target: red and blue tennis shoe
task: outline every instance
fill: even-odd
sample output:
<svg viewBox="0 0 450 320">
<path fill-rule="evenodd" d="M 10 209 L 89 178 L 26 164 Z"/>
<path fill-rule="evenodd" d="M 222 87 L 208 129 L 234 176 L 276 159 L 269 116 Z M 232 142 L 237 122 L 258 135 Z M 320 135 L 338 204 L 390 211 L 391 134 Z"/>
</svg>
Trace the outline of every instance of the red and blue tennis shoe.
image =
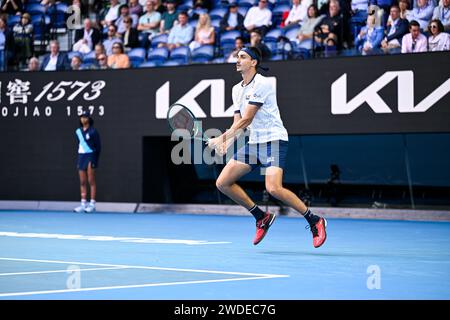
<svg viewBox="0 0 450 320">
<path fill-rule="evenodd" d="M 315 248 L 318 248 L 323 245 L 324 242 L 326 241 L 327 235 L 326 231 L 327 223 L 326 219 L 321 217 L 318 222 L 313 225 L 306 226 L 309 230 L 310 229 L 313 235 L 313 244 Z"/>
<path fill-rule="evenodd" d="M 256 234 L 254 239 L 253 244 L 256 245 L 262 241 L 270 227 L 273 223 L 276 218 L 276 214 L 266 213 L 263 218 L 257 221 L 256 224 Z"/>
</svg>

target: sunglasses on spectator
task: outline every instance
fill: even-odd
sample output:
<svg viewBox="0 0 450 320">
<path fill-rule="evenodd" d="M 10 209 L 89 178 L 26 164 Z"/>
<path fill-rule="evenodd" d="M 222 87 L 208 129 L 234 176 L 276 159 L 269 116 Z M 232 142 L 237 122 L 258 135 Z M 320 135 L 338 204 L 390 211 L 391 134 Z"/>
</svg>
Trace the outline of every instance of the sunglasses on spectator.
<svg viewBox="0 0 450 320">
<path fill-rule="evenodd" d="M 99 57 L 98 60 L 101 61 L 105 61 L 106 59 L 106 57 Z"/>
<path fill-rule="evenodd" d="M 438 28 L 438 26 L 436 25 L 431 25 L 430 28 Z"/>
</svg>

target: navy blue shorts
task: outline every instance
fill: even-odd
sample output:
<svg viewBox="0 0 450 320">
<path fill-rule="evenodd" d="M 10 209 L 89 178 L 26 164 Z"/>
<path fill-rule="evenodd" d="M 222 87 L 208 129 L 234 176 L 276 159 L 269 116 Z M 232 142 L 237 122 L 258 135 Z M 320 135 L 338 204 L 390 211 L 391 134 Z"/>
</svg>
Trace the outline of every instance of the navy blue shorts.
<svg viewBox="0 0 450 320">
<path fill-rule="evenodd" d="M 98 167 L 98 158 L 96 154 L 94 153 L 88 153 L 84 154 L 79 154 L 78 157 L 77 166 L 78 170 L 87 170 L 88 168 L 89 163 L 91 163 L 91 167 L 95 169 L 96 168 Z"/>
<path fill-rule="evenodd" d="M 267 168 L 273 166 L 283 169 L 285 168 L 286 159 L 288 148 L 288 141 L 277 140 L 265 143 L 253 144 L 246 143 L 246 145 L 240 149 L 235 153 L 233 158 L 238 161 L 247 164 L 251 166 L 253 170 L 258 167 Z"/>
</svg>

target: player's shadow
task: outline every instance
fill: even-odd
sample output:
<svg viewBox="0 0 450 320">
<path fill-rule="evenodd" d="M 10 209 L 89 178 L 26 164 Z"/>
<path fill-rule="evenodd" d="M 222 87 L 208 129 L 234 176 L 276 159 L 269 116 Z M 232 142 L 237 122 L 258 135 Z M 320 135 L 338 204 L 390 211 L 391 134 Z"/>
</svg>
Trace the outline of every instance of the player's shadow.
<svg viewBox="0 0 450 320">
<path fill-rule="evenodd" d="M 304 256 L 327 257 L 384 257 L 388 254 L 378 254 L 367 252 L 333 252 L 321 251 L 323 252 L 313 251 L 296 250 L 288 251 L 275 251 L 269 250 L 271 251 L 263 251 L 259 252 L 260 254 L 278 256 Z"/>
</svg>

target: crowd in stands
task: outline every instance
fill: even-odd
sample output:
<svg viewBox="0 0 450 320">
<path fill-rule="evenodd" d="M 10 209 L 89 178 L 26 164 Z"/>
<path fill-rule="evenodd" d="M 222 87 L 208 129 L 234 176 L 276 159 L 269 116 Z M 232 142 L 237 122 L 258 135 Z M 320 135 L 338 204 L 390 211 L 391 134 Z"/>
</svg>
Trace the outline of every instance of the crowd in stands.
<svg viewBox="0 0 450 320">
<path fill-rule="evenodd" d="M 387 54 L 450 50 L 450 0 L 114 0 L 0 0 L 0 71 L 19 70 L 67 70 L 148 67 L 163 65 L 179 65 L 191 63 L 213 63 L 236 62 L 236 53 L 244 46 L 251 45 L 260 48 L 264 60 L 305 59 L 318 56 Z M 60 50 L 60 39 L 66 35 L 69 50 Z"/>
</svg>

